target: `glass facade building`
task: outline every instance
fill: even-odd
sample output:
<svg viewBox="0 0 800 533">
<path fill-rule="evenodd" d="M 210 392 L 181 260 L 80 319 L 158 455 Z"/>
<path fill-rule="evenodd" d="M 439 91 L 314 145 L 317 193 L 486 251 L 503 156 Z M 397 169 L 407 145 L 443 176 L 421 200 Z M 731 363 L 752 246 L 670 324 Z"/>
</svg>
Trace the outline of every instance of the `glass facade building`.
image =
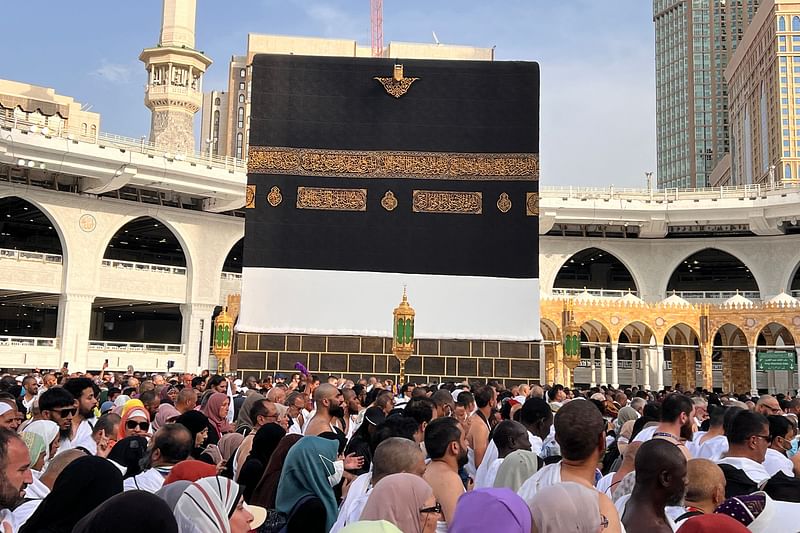
<svg viewBox="0 0 800 533">
<path fill-rule="evenodd" d="M 663 188 L 707 187 L 713 168 L 730 149 L 728 118 L 727 89 L 724 77 L 725 67 L 758 8 L 759 0 L 653 0 L 653 19 L 655 24 L 658 187 Z"/>
</svg>

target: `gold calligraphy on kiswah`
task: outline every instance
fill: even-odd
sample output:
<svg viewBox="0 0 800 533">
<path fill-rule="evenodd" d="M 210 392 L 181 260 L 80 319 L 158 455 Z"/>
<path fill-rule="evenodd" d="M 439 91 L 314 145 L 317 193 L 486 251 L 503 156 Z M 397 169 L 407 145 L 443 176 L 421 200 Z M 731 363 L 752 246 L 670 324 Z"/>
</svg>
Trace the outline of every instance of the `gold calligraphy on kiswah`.
<svg viewBox="0 0 800 533">
<path fill-rule="evenodd" d="M 309 187 L 297 187 L 297 209 L 304 209 L 334 210 L 345 211 L 366 211 L 367 205 L 367 189 L 359 189 L 321 188 Z"/>
<path fill-rule="evenodd" d="M 445 191 L 413 190 L 413 212 L 426 213 L 478 214 L 482 214 L 482 192 Z"/>
<path fill-rule="evenodd" d="M 330 150 L 252 146 L 248 154 L 248 173 L 334 177 L 475 180 L 538 181 L 539 175 L 539 154 L 529 153 L 486 153 L 476 154 L 433 152 L 374 151 Z"/>
</svg>

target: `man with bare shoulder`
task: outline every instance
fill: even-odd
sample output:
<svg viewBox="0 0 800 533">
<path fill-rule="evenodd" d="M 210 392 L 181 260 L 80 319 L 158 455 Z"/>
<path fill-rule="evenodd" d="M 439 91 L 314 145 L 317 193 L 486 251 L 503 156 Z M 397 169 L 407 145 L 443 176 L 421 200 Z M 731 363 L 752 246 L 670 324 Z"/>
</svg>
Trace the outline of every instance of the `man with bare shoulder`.
<svg viewBox="0 0 800 533">
<path fill-rule="evenodd" d="M 436 501 L 442 506 L 442 515 L 445 522 L 451 521 L 454 515 L 458 499 L 465 491 L 462 481 L 458 474 L 458 470 L 467 463 L 467 445 L 465 435 L 461 425 L 453 418 L 447 417 L 434 419 L 426 428 L 424 440 L 426 449 L 431 460 L 423 477 L 431 485 Z M 443 523 L 441 527 L 437 527 L 437 531 L 447 530 Z"/>
<path fill-rule="evenodd" d="M 468 474 L 474 479 L 488 447 L 491 428 L 490 421 L 492 411 L 496 405 L 496 392 L 491 386 L 480 386 L 473 392 L 477 409 L 474 414 L 472 414 L 467 437 L 468 451 L 468 462 L 466 468 Z"/>
</svg>

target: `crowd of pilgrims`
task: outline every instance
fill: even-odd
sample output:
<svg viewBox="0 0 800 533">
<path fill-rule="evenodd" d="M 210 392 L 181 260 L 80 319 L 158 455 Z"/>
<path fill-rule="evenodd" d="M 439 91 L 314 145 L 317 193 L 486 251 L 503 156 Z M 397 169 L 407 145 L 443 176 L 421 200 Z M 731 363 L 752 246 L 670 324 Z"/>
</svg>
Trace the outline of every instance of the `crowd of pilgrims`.
<svg viewBox="0 0 800 533">
<path fill-rule="evenodd" d="M 505 387 L 499 382 L 394 386 L 373 377 L 356 382 L 331 376 L 321 380 L 308 374 L 242 380 L 216 375 L 66 374 L 35 374 L 0 377 L 0 509 L 3 532 L 154 532 L 243 533 L 248 531 L 313 533 L 554 532 L 797 532 L 800 528 L 800 457 L 797 434 L 800 399 L 777 394 L 758 397 L 681 390 L 649 391 L 603 387 L 580 390 L 524 384 Z"/>
</svg>

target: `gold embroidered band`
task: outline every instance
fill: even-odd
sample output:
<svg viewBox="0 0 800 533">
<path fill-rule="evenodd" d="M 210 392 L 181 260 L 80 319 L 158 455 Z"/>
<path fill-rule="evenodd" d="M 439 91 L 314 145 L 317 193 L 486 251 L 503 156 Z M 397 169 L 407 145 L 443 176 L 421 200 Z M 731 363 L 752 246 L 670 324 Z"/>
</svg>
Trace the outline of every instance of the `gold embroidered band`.
<svg viewBox="0 0 800 533">
<path fill-rule="evenodd" d="M 342 211 L 366 211 L 367 189 L 347 189 L 329 188 L 297 187 L 297 209 L 304 209 L 335 210 Z"/>
<path fill-rule="evenodd" d="M 432 213 L 475 214 L 482 214 L 482 192 L 443 191 L 413 190 L 413 212 Z"/>
<path fill-rule="evenodd" d="M 398 178 L 456 180 L 474 180 L 537 181 L 539 177 L 539 163 L 538 154 L 520 153 L 486 153 L 474 154 L 430 152 L 369 151 L 328 150 L 251 146 L 248 153 L 248 173 L 363 178 Z"/>
</svg>

